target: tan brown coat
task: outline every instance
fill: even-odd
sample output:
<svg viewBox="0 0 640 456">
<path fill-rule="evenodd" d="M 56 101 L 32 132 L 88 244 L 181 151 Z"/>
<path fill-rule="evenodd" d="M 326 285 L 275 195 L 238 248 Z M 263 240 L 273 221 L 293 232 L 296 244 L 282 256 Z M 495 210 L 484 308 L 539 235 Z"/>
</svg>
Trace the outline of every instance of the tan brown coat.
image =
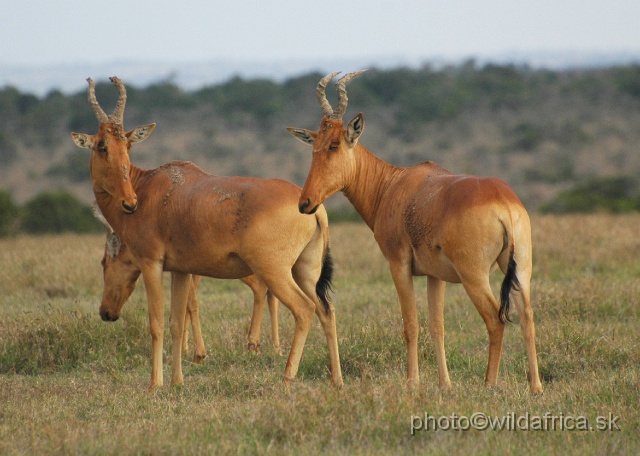
<svg viewBox="0 0 640 456">
<path fill-rule="evenodd" d="M 76 145 L 92 150 L 90 163 L 93 191 L 100 210 L 113 229 L 129 248 L 142 275 L 148 302 L 153 358 L 150 388 L 163 385 L 162 362 L 164 323 L 163 269 L 172 272 L 170 329 L 173 342 L 172 384 L 182 384 L 181 354 L 183 331 L 191 274 L 222 278 L 239 278 L 256 274 L 276 297 L 292 312 L 295 322 L 295 331 L 284 375 L 285 382 L 292 380 L 296 375 L 314 312 L 318 315 L 327 339 L 333 384 L 342 385 L 333 305 L 326 299 L 331 273 L 328 245 L 328 219 L 323 208 L 313 217 L 303 216 L 297 210 L 300 188 L 286 181 L 209 175 L 189 162 L 172 162 L 154 170 L 142 170 L 130 164 L 129 154 L 131 145 L 148 137 L 156 124 L 149 124 L 125 133 L 122 117 L 127 93 L 121 81 L 116 77 L 112 79 L 120 95 L 114 114 L 108 117 L 96 102 L 93 81 L 89 80 L 89 101 L 99 123 L 99 132 L 94 135 L 71 133 Z"/>
<path fill-rule="evenodd" d="M 300 212 L 314 213 L 321 203 L 335 192 L 342 191 L 372 230 L 379 247 L 389 263 L 391 274 L 400 300 L 407 348 L 408 380 L 411 385 L 419 383 L 417 342 L 418 324 L 412 276 L 428 276 L 429 331 L 435 343 L 440 386 L 447 389 L 450 385 L 444 347 L 444 294 L 446 282 L 461 283 L 486 324 L 489 335 L 489 357 L 484 384 L 491 386 L 497 383 L 505 320 L 508 316 L 510 298 L 515 298 L 529 362 L 530 390 L 536 394 L 542 391 L 537 362 L 533 313 L 530 303 L 530 282 L 532 269 L 531 232 L 529 217 L 521 201 L 505 183 L 498 179 L 454 174 L 429 161 L 409 168 L 395 167 L 377 158 L 357 141 L 365 128 L 363 114 L 356 115 L 345 128 L 341 118 L 346 108 L 346 82 L 360 72 L 345 75 L 338 83 L 340 103 L 335 113 L 327 102 L 323 89 L 335 73 L 323 78 L 318 85 L 318 98 L 325 114 L 317 132 L 298 128 L 288 129 L 297 138 L 313 146 L 312 164 L 300 198 Z M 489 276 L 498 266 L 505 274 L 499 305 L 491 290 Z"/>
</svg>

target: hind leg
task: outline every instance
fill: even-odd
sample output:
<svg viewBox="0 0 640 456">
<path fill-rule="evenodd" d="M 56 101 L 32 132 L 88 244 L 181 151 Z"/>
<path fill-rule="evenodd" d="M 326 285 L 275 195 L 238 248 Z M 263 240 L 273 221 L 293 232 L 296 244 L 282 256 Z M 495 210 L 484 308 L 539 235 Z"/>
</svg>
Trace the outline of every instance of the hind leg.
<svg viewBox="0 0 640 456">
<path fill-rule="evenodd" d="M 248 350 L 256 353 L 260 353 L 260 339 L 261 325 L 265 304 L 265 300 L 267 293 L 266 285 L 255 275 L 253 275 L 239 279 L 248 286 L 249 286 L 253 293 L 253 308 L 248 338 Z"/>
<path fill-rule="evenodd" d="M 270 314 L 271 327 L 272 341 L 272 345 L 274 350 L 278 355 L 282 354 L 280 346 L 279 334 L 278 315 L 278 301 L 274 295 L 269 291 L 267 291 L 267 302 Z"/>
<path fill-rule="evenodd" d="M 327 343 L 330 361 L 331 379 L 331 383 L 335 386 L 339 387 L 343 386 L 343 381 L 340 362 L 334 305 L 330 302 L 321 302 L 316 293 L 316 285 L 320 276 L 320 270 L 315 270 L 308 268 L 303 264 L 297 263 L 294 267 L 294 278 L 306 295 L 313 299 L 315 306 L 315 312 L 319 319 L 325 335 Z"/>
<path fill-rule="evenodd" d="M 187 317 L 190 321 L 193 332 L 194 345 L 195 345 L 193 362 L 196 364 L 202 364 L 202 362 L 206 357 L 206 350 L 204 344 L 199 316 L 199 306 L 197 298 L 196 288 L 201 276 L 193 275 L 189 290 L 187 306 Z M 188 326 L 185 321 L 184 331 L 183 352 L 187 350 L 187 344 Z"/>
<path fill-rule="evenodd" d="M 428 277 L 428 323 L 429 331 L 434 343 L 438 368 L 439 386 L 442 389 L 447 389 L 451 387 L 451 383 L 447 367 L 444 343 L 444 304 L 445 282 L 433 277 Z"/>
<path fill-rule="evenodd" d="M 410 264 L 406 261 L 389 261 L 390 270 L 400 303 L 403 322 L 404 334 L 407 352 L 407 384 L 412 387 L 418 386 L 420 381 L 419 374 L 417 341 L 418 342 L 419 329 L 412 273 Z"/>
<path fill-rule="evenodd" d="M 293 339 L 284 374 L 284 382 L 287 384 L 296 377 L 299 365 L 305 344 L 312 321 L 315 308 L 315 304 L 299 287 L 294 280 L 290 271 L 274 271 L 270 273 L 261 273 L 260 269 L 256 267 L 252 267 L 255 273 L 262 279 L 269 289 L 291 312 L 294 318 L 295 326 Z"/>
<path fill-rule="evenodd" d="M 513 289 L 510 294 L 514 299 L 519 318 L 528 359 L 530 388 L 530 392 L 535 394 L 542 393 L 543 390 L 538 369 L 537 355 L 535 343 L 535 331 L 534 314 L 530 302 L 530 285 L 531 269 L 528 264 L 518 264 L 517 275 L 519 283 L 519 289 Z"/>
<path fill-rule="evenodd" d="M 514 299 L 520 320 L 520 325 L 524 340 L 527 353 L 530 381 L 530 391 L 535 394 L 542 393 L 543 390 L 538 370 L 537 355 L 535 343 L 535 333 L 534 314 L 530 304 L 529 290 L 523 288 L 522 291 L 514 292 Z"/>
<path fill-rule="evenodd" d="M 504 329 L 504 325 L 499 318 L 499 307 L 490 287 L 487 273 L 481 277 L 477 277 L 477 275 L 465 277 L 461 275 L 463 287 L 471 299 L 474 305 L 484 321 L 489 335 L 489 357 L 485 377 L 485 386 L 495 386 L 497 382 L 500 361 L 503 342 Z"/>
<path fill-rule="evenodd" d="M 318 295 L 317 286 L 324 284 L 325 289 L 329 287 L 332 273 L 331 261 L 329 251 L 321 237 L 316 237 L 307 246 L 298 258 L 292 269 L 294 280 L 314 303 L 315 307 L 315 312 L 319 319 L 326 338 L 329 353 L 332 385 L 342 387 L 343 381 L 341 370 L 336 328 L 335 311 L 327 296 L 323 296 L 323 303 Z"/>
<path fill-rule="evenodd" d="M 190 288 L 193 284 L 191 274 L 179 272 L 172 272 L 171 277 L 171 295 L 170 318 L 170 327 L 172 339 L 172 385 L 180 385 L 184 384 L 181 363 L 182 349 L 182 340 L 187 307 L 187 302 Z"/>
</svg>

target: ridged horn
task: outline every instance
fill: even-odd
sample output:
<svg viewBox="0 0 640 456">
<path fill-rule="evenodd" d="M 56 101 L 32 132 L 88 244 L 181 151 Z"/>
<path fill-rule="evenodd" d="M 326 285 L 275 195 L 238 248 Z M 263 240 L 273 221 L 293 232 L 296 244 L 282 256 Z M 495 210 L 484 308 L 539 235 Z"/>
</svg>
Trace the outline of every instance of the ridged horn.
<svg viewBox="0 0 640 456">
<path fill-rule="evenodd" d="M 317 87 L 317 97 L 324 114 L 330 117 L 334 117 L 334 112 L 330 104 L 327 99 L 326 94 L 326 86 L 339 72 L 334 72 L 327 75 L 320 80 Z"/>
<path fill-rule="evenodd" d="M 341 119 L 345 113 L 347 108 L 348 100 L 346 88 L 346 84 L 353 78 L 367 71 L 367 69 L 363 69 L 355 72 L 349 73 L 340 78 L 337 84 L 337 88 L 339 100 L 337 109 L 334 114 L 336 119 Z"/>
<path fill-rule="evenodd" d="M 89 77 L 87 81 L 89 85 L 88 98 L 91 108 L 99 123 L 105 123 L 109 121 L 108 117 L 101 107 L 97 101 L 95 93 L 95 85 L 93 80 Z"/>
<path fill-rule="evenodd" d="M 109 118 L 110 121 L 115 124 L 123 125 L 124 122 L 123 119 L 124 110 L 126 102 L 126 90 L 121 80 L 118 77 L 114 76 L 109 78 L 112 83 L 117 87 L 119 93 L 119 97 L 115 107 L 113 113 Z"/>
</svg>

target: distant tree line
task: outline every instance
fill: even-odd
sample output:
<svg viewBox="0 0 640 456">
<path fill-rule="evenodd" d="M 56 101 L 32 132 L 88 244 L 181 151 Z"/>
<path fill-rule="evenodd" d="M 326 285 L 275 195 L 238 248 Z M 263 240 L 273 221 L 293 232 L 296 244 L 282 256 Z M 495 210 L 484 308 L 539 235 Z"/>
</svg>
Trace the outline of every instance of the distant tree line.
<svg viewBox="0 0 640 456">
<path fill-rule="evenodd" d="M 569 74 L 517 66 L 489 64 L 479 67 L 473 60 L 461 65 L 435 69 L 429 66 L 418 69 L 401 68 L 383 71 L 374 71 L 350 84 L 349 97 L 358 100 L 358 109 L 370 112 L 378 110 L 394 113 L 388 132 L 393 135 L 409 136 L 422 126 L 431 122 L 455 119 L 470 106 L 485 104 L 491 109 L 514 108 L 533 103 L 552 87 L 564 94 L 576 93 L 592 99 L 617 93 L 640 100 L 640 64 Z M 193 110 L 202 107 L 215 110 L 232 124 L 241 125 L 250 123 L 270 129 L 274 120 L 280 121 L 285 113 L 289 121 L 309 96 L 322 74 L 311 73 L 279 83 L 270 80 L 233 78 L 224 83 L 188 92 L 169 82 L 162 82 L 143 88 L 127 85 L 128 104 L 139 107 L 136 113 L 128 111 L 128 119 L 132 124 L 152 113 Z M 0 164 L 9 163 L 16 158 L 17 144 L 21 141 L 49 146 L 52 140 L 58 141 L 70 131 L 95 131 L 95 119 L 87 106 L 85 90 L 69 97 L 54 89 L 42 99 L 9 86 L 0 90 Z M 522 148 L 532 148 L 541 138 L 541 133 L 525 123 L 514 132 Z M 96 94 L 103 105 L 112 107 L 118 97 L 109 82 L 97 81 Z"/>
<path fill-rule="evenodd" d="M 623 192 L 625 201 L 614 203 L 610 210 L 640 210 L 634 202 L 636 170 L 640 172 L 640 159 L 633 158 L 633 149 L 640 141 L 632 123 L 620 126 L 620 120 L 640 116 L 640 64 L 589 70 L 554 71 L 511 65 L 479 64 L 472 60 L 456 66 L 409 68 L 373 71 L 349 83 L 349 100 L 357 100 L 357 105 L 349 108 L 364 112 L 371 129 L 363 141 L 377 140 L 376 154 L 401 167 L 429 159 L 443 160 L 454 171 L 497 175 L 522 188 L 531 184 L 546 188 L 541 194 L 554 194 L 536 209 L 560 212 L 585 210 L 585 206 L 607 209 L 609 197 L 585 203 L 577 194 Z M 166 80 L 141 88 L 127 83 L 126 127 L 162 120 L 155 134 L 161 158 L 194 160 L 199 164 L 212 163 L 220 174 L 275 175 L 300 183 L 304 172 L 289 165 L 291 143 L 282 144 L 284 125 L 312 127 L 320 119 L 314 88 L 323 74 L 311 73 L 280 82 L 234 77 L 225 82 L 189 92 Z M 97 122 L 88 108 L 85 89 L 69 96 L 55 90 L 40 98 L 9 86 L 0 89 L 0 171 L 22 166 L 22 160 L 46 160 L 45 171 L 33 171 L 33 178 L 47 178 L 59 188 L 69 185 L 88 184 L 90 178 L 86 151 L 76 150 L 69 140 L 69 131 L 94 132 Z M 106 111 L 112 110 L 118 96 L 109 81 L 97 81 L 96 94 Z M 281 154 L 285 158 L 271 160 L 290 174 L 282 175 L 255 165 L 255 155 Z M 20 208 L 20 231 L 38 232 L 25 215 L 26 205 Z M 603 164 L 614 166 L 608 177 L 597 175 Z M 589 167 L 585 158 L 595 152 L 600 153 Z M 52 217 L 46 226 L 65 228 Z M 330 101 L 335 104 L 335 90 L 326 91 Z M 0 208 L 3 218 L 10 211 Z M 61 193 L 50 193 L 61 200 Z"/>
</svg>

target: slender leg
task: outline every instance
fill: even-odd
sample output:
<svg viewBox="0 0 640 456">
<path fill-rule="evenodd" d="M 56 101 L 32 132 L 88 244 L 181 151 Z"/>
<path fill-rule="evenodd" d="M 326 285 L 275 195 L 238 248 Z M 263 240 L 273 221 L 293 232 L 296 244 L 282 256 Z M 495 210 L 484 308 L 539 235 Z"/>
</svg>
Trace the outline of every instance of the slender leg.
<svg viewBox="0 0 640 456">
<path fill-rule="evenodd" d="M 197 307 L 197 301 L 193 302 L 196 298 L 195 287 L 199 279 L 199 276 L 193 276 L 194 283 L 193 290 L 190 289 L 187 306 L 187 311 L 185 319 L 184 327 L 183 340 L 183 354 L 187 352 L 188 350 L 189 329 L 189 325 L 192 320 L 192 312 L 194 305 Z"/>
<path fill-rule="evenodd" d="M 182 341 L 183 345 L 182 349 L 183 353 L 188 353 L 189 331 L 189 325 L 191 321 L 191 302 L 190 304 L 191 297 L 189 297 L 189 301 L 187 305 L 187 310 L 183 327 L 184 329 Z"/>
<path fill-rule="evenodd" d="M 511 296 L 514 300 L 519 317 L 521 329 L 523 336 L 527 353 L 530 379 L 530 392 L 534 394 L 542 393 L 543 390 L 538 369 L 537 355 L 535 343 L 535 332 L 534 313 L 530 303 L 530 273 L 523 268 L 517 272 L 520 285 L 519 290 L 512 290 Z"/>
<path fill-rule="evenodd" d="M 296 376 L 304 347 L 312 321 L 315 305 L 297 285 L 292 276 L 290 271 L 281 271 L 280 273 L 276 271 L 270 275 L 262 275 L 261 278 L 265 283 L 270 291 L 292 312 L 295 323 L 295 327 L 293 339 L 290 352 L 287 361 L 284 376 L 284 383 L 286 384 L 292 381 Z"/>
<path fill-rule="evenodd" d="M 170 325 L 172 340 L 172 376 L 171 385 L 180 385 L 184 384 L 181 364 L 183 328 L 185 320 L 187 306 L 187 302 L 190 288 L 193 284 L 190 274 L 186 273 L 172 272 L 171 292 Z"/>
<path fill-rule="evenodd" d="M 341 369 L 336 327 L 335 312 L 333 305 L 329 302 L 325 305 L 318 296 L 316 287 L 321 278 L 327 247 L 326 240 L 317 235 L 306 247 L 297 260 L 292 270 L 294 280 L 314 305 L 315 312 L 319 319 L 326 338 L 329 355 L 331 374 L 331 382 L 333 386 L 342 387 L 343 381 Z"/>
<path fill-rule="evenodd" d="M 390 262 L 390 267 L 391 273 L 399 298 L 402 314 L 404 329 L 404 333 L 407 349 L 407 381 L 409 386 L 416 386 L 420 383 L 419 375 L 417 341 L 418 341 L 419 328 L 417 318 L 417 313 L 411 267 L 403 262 Z"/>
<path fill-rule="evenodd" d="M 485 386 L 495 386 L 497 383 L 503 340 L 504 329 L 505 325 L 500 321 L 498 315 L 499 307 L 490 287 L 488 279 L 488 273 L 482 277 L 462 277 L 462 284 L 485 323 L 489 337 L 489 358 L 485 378 Z"/>
<path fill-rule="evenodd" d="M 149 388 L 150 391 L 163 385 L 163 361 L 162 357 L 163 349 L 164 325 L 164 296 L 162 282 L 162 265 L 158 263 L 145 264 L 141 269 L 147 297 L 148 310 L 152 343 L 152 363 L 151 382 Z"/>
<path fill-rule="evenodd" d="M 187 307 L 187 311 L 193 331 L 194 345 L 195 343 L 194 360 L 194 364 L 202 364 L 202 362 L 206 357 L 206 350 L 204 344 L 199 316 L 199 302 L 198 304 L 196 289 L 200 279 L 199 275 L 193 275 L 189 289 L 189 293 Z M 187 325 L 185 323 L 184 335 L 188 333 Z M 183 349 L 187 348 L 183 340 Z"/>
<path fill-rule="evenodd" d="M 248 338 L 248 350 L 259 354 L 260 351 L 260 339 L 261 325 L 265 304 L 265 299 L 267 292 L 266 286 L 257 276 L 253 275 L 241 279 L 241 281 L 251 288 L 253 295 L 253 308 Z"/>
<path fill-rule="evenodd" d="M 272 341 L 272 345 L 274 350 L 278 355 L 282 355 L 280 344 L 279 336 L 278 313 L 278 301 L 272 293 L 269 290 L 267 293 L 267 302 L 270 314 L 271 327 Z"/>
<path fill-rule="evenodd" d="M 343 381 L 341 369 L 336 327 L 335 310 L 331 302 L 327 306 L 319 300 L 316 294 L 316 286 L 317 278 L 320 274 L 320 270 L 314 271 L 305 268 L 301 268 L 299 263 L 297 263 L 294 277 L 296 281 L 308 297 L 313 300 L 315 304 L 315 312 L 320 321 L 327 343 L 330 361 L 331 377 L 331 383 L 335 386 L 339 387 L 343 386 Z"/>
<path fill-rule="evenodd" d="M 433 277 L 428 277 L 428 305 L 429 331 L 434 343 L 438 368 L 439 388 L 448 390 L 451 386 L 446 359 L 444 343 L 444 306 L 445 282 Z"/>
<path fill-rule="evenodd" d="M 333 304 L 329 303 L 328 311 L 323 303 L 317 301 L 316 308 L 316 313 L 321 323 L 327 342 L 330 360 L 330 366 L 332 379 L 330 380 L 334 386 L 341 387 L 343 386 L 343 382 L 337 338 L 335 311 Z"/>
</svg>

